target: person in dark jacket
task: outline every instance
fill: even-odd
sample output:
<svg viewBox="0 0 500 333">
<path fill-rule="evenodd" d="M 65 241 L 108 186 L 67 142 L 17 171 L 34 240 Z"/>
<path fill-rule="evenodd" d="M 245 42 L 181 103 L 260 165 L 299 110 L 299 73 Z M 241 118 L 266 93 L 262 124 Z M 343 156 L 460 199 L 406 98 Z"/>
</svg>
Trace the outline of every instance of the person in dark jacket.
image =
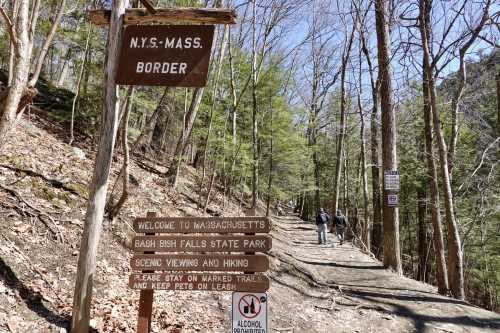
<svg viewBox="0 0 500 333">
<path fill-rule="evenodd" d="M 335 217 L 335 225 L 337 236 L 338 237 L 340 241 L 340 245 L 342 245 L 344 241 L 344 233 L 347 226 L 347 220 L 340 210 L 337 210 Z"/>
<path fill-rule="evenodd" d="M 323 208 L 320 208 L 316 217 L 316 221 L 318 236 L 318 244 L 326 244 L 327 242 L 327 225 L 330 220 L 330 216 L 325 212 Z"/>
</svg>

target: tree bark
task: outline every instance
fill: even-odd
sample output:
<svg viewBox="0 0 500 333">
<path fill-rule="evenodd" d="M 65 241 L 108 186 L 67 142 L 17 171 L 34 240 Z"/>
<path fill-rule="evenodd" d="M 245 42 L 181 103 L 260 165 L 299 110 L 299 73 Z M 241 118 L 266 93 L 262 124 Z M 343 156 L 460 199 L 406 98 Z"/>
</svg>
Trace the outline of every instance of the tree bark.
<svg viewBox="0 0 500 333">
<path fill-rule="evenodd" d="M 333 189 L 333 207 L 332 214 L 335 214 L 338 208 L 339 189 L 342 171 L 342 166 L 343 162 L 342 159 L 344 139 L 346 128 L 346 112 L 347 114 L 346 105 L 346 88 L 345 90 L 346 72 L 349 58 L 354 37 L 355 27 L 354 24 L 349 38 L 344 45 L 344 49 L 342 57 L 341 72 L 341 94 L 340 117 L 339 132 L 337 136 L 336 164 L 335 171 Z"/>
<path fill-rule="evenodd" d="M 60 88 L 61 87 L 63 86 L 65 81 L 66 81 L 67 76 L 70 66 L 69 66 L 71 59 L 72 53 L 72 49 L 68 48 L 59 76 L 56 86 Z"/>
<path fill-rule="evenodd" d="M 225 53 L 228 37 L 228 26 L 224 26 L 224 33 L 222 37 L 217 63 L 217 67 L 213 85 L 212 97 L 209 115 L 207 133 L 205 137 L 204 144 L 202 174 L 200 182 L 199 191 L 200 198 L 199 202 L 201 207 L 201 196 L 206 174 L 206 169 L 208 157 L 207 155 L 211 148 L 211 135 L 213 124 L 213 118 L 216 104 L 218 96 L 218 88 L 220 76 L 222 69 L 222 64 L 224 59 Z M 216 157 L 214 153 L 214 160 Z"/>
<path fill-rule="evenodd" d="M 417 209 L 418 231 L 418 254 L 419 262 L 417 276 L 418 280 L 424 282 L 426 281 L 427 271 L 427 262 L 426 258 L 427 242 L 425 214 L 426 212 L 426 195 L 424 187 L 426 185 L 422 184 L 422 187 L 417 187 Z M 411 238 L 409 241 L 411 242 Z"/>
<path fill-rule="evenodd" d="M 497 138 L 500 137 L 500 70 L 499 70 L 496 76 L 496 81 L 497 107 L 497 122 L 496 126 Z M 498 146 L 500 153 L 500 142 Z"/>
<path fill-rule="evenodd" d="M 460 299 L 464 299 L 463 258 L 460 238 L 454 212 L 453 197 L 447 159 L 447 149 L 441 125 L 439 110 L 437 109 L 436 92 L 434 70 L 430 65 L 430 51 L 429 42 L 432 32 L 429 19 L 424 19 L 421 24 L 422 44 L 424 59 L 427 59 L 424 65 L 427 83 L 429 88 L 431 105 L 433 120 L 433 127 L 439 150 L 439 155 L 442 177 L 442 183 L 444 194 L 445 215 L 447 223 L 448 247 L 448 278 L 451 291 L 454 297 Z M 431 0 L 421 0 L 420 5 L 421 17 L 429 17 L 431 9 Z"/>
<path fill-rule="evenodd" d="M 155 127 L 156 122 L 157 122 L 159 117 L 165 106 L 165 100 L 168 93 L 171 89 L 170 87 L 165 87 L 162 95 L 155 109 L 151 115 L 147 120 L 145 125 L 140 134 L 132 146 L 131 155 L 133 155 L 138 148 L 145 143 L 151 134 Z"/>
<path fill-rule="evenodd" d="M 171 166 L 166 174 L 166 177 L 171 177 L 176 175 L 178 167 L 182 162 L 182 155 L 183 155 L 191 134 L 193 127 L 201 101 L 203 94 L 203 88 L 196 88 L 193 93 L 192 99 L 189 107 L 187 111 L 184 116 L 183 127 L 181 131 L 181 134 L 177 142 L 173 157 Z"/>
<path fill-rule="evenodd" d="M 50 30 L 48 34 L 40 51 L 33 76 L 31 78 L 28 83 L 28 86 L 33 87 L 35 86 L 41 73 L 44 61 L 50 46 L 55 35 L 63 14 L 66 2 L 66 0 L 61 0 L 60 4 Z"/>
<path fill-rule="evenodd" d="M 160 152 L 162 149 L 164 138 L 165 133 L 168 129 L 170 120 L 171 120 L 172 110 L 171 108 L 167 106 L 167 103 L 163 103 L 160 105 L 159 103 L 159 112 L 155 120 L 151 135 L 148 146 L 155 151 Z"/>
<path fill-rule="evenodd" d="M 363 219 L 362 228 L 361 238 L 367 251 L 370 252 L 371 251 L 370 247 L 371 241 L 370 237 L 371 233 L 371 226 L 369 214 L 368 182 L 367 176 L 366 165 L 366 145 L 364 135 L 365 137 L 365 124 L 362 106 L 361 103 L 361 88 L 357 98 L 358 100 L 358 108 L 360 119 L 360 140 L 361 146 L 360 150 L 361 166 L 361 173 L 363 196 Z"/>
<path fill-rule="evenodd" d="M 273 116 L 273 107 L 272 98 L 271 96 L 269 97 L 270 101 L 270 110 L 269 108 L 270 116 L 270 127 L 271 131 L 270 136 L 270 144 L 269 167 L 269 173 L 268 178 L 267 195 L 266 216 L 269 217 L 270 213 L 270 207 L 272 196 L 271 197 L 273 178 L 273 170 L 274 166 L 273 165 L 274 161 L 273 157 L 274 150 L 273 152 L 274 146 L 274 139 Z"/>
<path fill-rule="evenodd" d="M 360 31 L 361 49 L 366 59 L 370 78 L 372 102 L 373 103 L 370 121 L 370 143 L 371 157 L 372 203 L 373 214 L 372 239 L 371 244 L 366 246 L 373 245 L 376 250 L 376 254 L 380 253 L 380 249 L 382 242 L 382 223 L 381 204 L 380 181 L 380 171 L 379 167 L 380 163 L 379 148 L 378 104 L 378 92 L 379 94 L 378 82 L 374 78 L 374 72 L 372 63 L 370 53 L 366 44 L 366 39 L 364 33 L 365 26 L 361 26 Z"/>
<path fill-rule="evenodd" d="M 375 9 L 377 41 L 380 89 L 382 120 L 382 147 L 383 161 L 382 159 L 383 170 L 397 170 L 398 165 L 397 158 L 396 122 L 394 105 L 392 99 L 392 72 L 390 67 L 391 55 L 388 6 L 389 2 L 386 0 L 376 0 L 375 5 Z M 398 275 L 402 275 L 402 269 L 400 249 L 399 218 L 399 211 L 398 207 L 389 207 L 386 198 L 388 193 L 385 189 L 385 184 L 383 184 L 384 190 L 383 208 L 384 248 L 383 262 L 385 267 L 394 270 Z"/>
<path fill-rule="evenodd" d="M 72 106 L 70 126 L 70 137 L 69 144 L 70 146 L 73 142 L 74 138 L 74 123 L 76 104 L 79 95 L 81 82 L 82 80 L 86 62 L 87 60 L 87 53 L 89 45 L 90 37 L 92 32 L 92 28 L 90 27 L 88 32 L 84 51 L 83 56 L 82 63 L 75 90 L 75 94 L 73 99 Z M 64 72 L 64 67 L 63 70 Z"/>
<path fill-rule="evenodd" d="M 447 294 L 449 289 L 443 238 L 442 225 L 442 221 L 440 209 L 439 194 L 437 178 L 437 171 L 435 163 L 435 156 L 433 143 L 432 124 L 432 114 L 430 98 L 430 94 L 427 77 L 425 69 L 429 65 L 428 60 L 425 56 L 423 60 L 424 68 L 423 82 L 424 120 L 425 152 L 425 158 L 427 169 L 427 177 L 426 182 L 429 187 L 430 196 L 431 220 L 433 228 L 433 240 L 436 262 L 436 278 L 438 286 L 438 292 L 441 294 Z"/>
<path fill-rule="evenodd" d="M 108 34 L 106 68 L 105 67 L 104 104 L 104 121 L 101 127 L 101 135 L 95 162 L 92 181 L 89 187 L 89 197 L 78 262 L 73 302 L 72 323 L 72 333 L 89 333 L 90 309 L 92 298 L 93 281 L 95 275 L 97 250 L 100 236 L 108 186 L 108 181 L 117 129 L 119 114 L 118 88 L 115 82 L 121 39 L 123 15 L 128 4 L 128 0 L 113 0 L 112 7 L 111 21 Z"/>
<path fill-rule="evenodd" d="M 128 134 L 129 118 L 133 103 L 134 86 L 129 86 L 125 102 L 125 108 L 124 113 L 122 117 L 121 140 L 123 153 L 123 163 L 121 171 L 119 176 L 116 181 L 115 187 L 121 176 L 122 182 L 122 190 L 121 195 L 119 199 L 116 204 L 110 203 L 109 217 L 110 221 L 114 221 L 115 217 L 119 214 L 120 210 L 123 206 L 128 198 L 129 192 L 129 156 Z"/>
<path fill-rule="evenodd" d="M 229 59 L 230 79 L 230 83 L 232 102 L 232 108 L 231 112 L 232 120 L 232 134 L 233 146 L 236 146 L 237 138 L 237 105 L 236 84 L 234 70 L 234 62 L 232 50 L 231 33 L 231 28 L 229 28 L 228 35 L 229 33 L 228 40 L 229 45 L 228 47 Z"/>
<path fill-rule="evenodd" d="M 252 197 L 251 208 L 254 215 L 257 207 L 259 184 L 259 167 L 258 144 L 258 122 L 257 118 L 258 114 L 257 91 L 257 75 L 256 32 L 256 0 L 252 0 L 252 7 L 253 14 L 252 19 L 252 150 L 253 154 L 252 173 Z"/>
<path fill-rule="evenodd" d="M 191 135 L 194 123 L 196 119 L 198 110 L 204 93 L 204 88 L 195 88 L 193 92 L 191 103 L 189 109 L 184 116 L 183 127 L 181 131 L 181 134 L 178 139 L 170 167 L 165 176 L 170 179 L 170 184 L 176 184 L 181 164 L 182 164 L 182 158 Z M 218 8 L 221 4 L 221 0 L 216 0 L 214 3 L 214 8 Z M 217 28 L 214 33 L 214 40 L 217 40 Z M 209 66 L 209 76 L 213 68 Z M 215 43 L 213 43 L 212 52 L 215 48 Z"/>
<path fill-rule="evenodd" d="M 17 45 L 17 38 L 15 32 L 15 26 L 7 26 L 6 29 L 10 32 L 9 37 L 10 45 L 9 60 L 8 77 L 7 86 L 11 86 L 13 78 L 14 72 L 15 58 L 19 53 Z M 10 2 L 11 16 L 10 23 L 15 22 L 17 23 L 19 10 L 19 6 L 21 1 L 17 0 L 13 0 Z M 9 25 L 9 23 L 6 24 Z"/>
<path fill-rule="evenodd" d="M 14 51 L 12 71 L 12 81 L 2 100 L 0 97 L 0 150 L 2 149 L 8 137 L 10 132 L 15 126 L 17 112 L 23 109 L 19 109 L 22 98 L 28 92 L 26 88 L 27 86 L 29 71 L 29 62 L 31 57 L 31 53 L 29 27 L 30 23 L 29 16 L 29 0 L 19 0 L 19 7 L 17 11 L 17 19 L 10 28 L 15 36 Z"/>
</svg>

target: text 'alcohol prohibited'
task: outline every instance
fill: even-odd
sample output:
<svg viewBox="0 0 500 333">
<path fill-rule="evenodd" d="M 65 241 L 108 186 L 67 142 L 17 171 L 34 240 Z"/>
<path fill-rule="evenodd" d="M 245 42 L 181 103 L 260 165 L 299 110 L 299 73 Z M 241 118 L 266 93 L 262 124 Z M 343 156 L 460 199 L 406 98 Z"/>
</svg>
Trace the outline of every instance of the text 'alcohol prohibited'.
<svg viewBox="0 0 500 333">
<path fill-rule="evenodd" d="M 254 333 L 267 333 L 267 293 L 256 293 L 234 292 L 232 296 L 232 333 L 245 333 L 249 332 Z"/>
</svg>

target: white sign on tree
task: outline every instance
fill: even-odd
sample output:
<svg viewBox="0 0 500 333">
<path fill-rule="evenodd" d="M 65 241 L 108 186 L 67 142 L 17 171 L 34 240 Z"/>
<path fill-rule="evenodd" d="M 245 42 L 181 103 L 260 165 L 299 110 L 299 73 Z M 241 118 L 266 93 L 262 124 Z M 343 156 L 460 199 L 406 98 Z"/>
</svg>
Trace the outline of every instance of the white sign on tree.
<svg viewBox="0 0 500 333">
<path fill-rule="evenodd" d="M 268 332 L 267 325 L 267 293 L 261 293 L 234 292 L 232 296 L 232 333 L 242 333 L 247 332 L 266 333 Z"/>
<path fill-rule="evenodd" d="M 400 189 L 400 176 L 399 171 L 393 170 L 385 170 L 384 173 L 384 186 L 386 191 L 399 191 Z"/>
</svg>

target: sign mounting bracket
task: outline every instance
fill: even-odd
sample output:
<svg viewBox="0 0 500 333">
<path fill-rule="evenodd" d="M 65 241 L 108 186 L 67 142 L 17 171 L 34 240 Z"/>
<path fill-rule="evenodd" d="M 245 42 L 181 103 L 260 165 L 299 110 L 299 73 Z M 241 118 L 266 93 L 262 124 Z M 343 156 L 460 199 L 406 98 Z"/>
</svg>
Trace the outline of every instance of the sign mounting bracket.
<svg viewBox="0 0 500 333">
<path fill-rule="evenodd" d="M 149 13 L 153 15 L 156 14 L 157 10 L 154 7 L 150 2 L 149 0 L 139 0 L 145 7 Z"/>
<path fill-rule="evenodd" d="M 152 25 L 185 24 L 200 25 L 227 24 L 231 25 L 236 24 L 237 15 L 235 9 L 207 8 L 177 7 L 167 8 L 153 8 L 151 5 L 151 8 L 128 8 L 125 12 L 123 21 L 125 26 L 130 25 Z M 100 9 L 87 11 L 89 20 L 94 24 L 101 27 L 109 25 L 111 14 L 111 10 Z M 150 13 L 152 8 L 155 12 L 154 14 Z M 141 0 L 142 4 L 147 0 Z"/>
</svg>

